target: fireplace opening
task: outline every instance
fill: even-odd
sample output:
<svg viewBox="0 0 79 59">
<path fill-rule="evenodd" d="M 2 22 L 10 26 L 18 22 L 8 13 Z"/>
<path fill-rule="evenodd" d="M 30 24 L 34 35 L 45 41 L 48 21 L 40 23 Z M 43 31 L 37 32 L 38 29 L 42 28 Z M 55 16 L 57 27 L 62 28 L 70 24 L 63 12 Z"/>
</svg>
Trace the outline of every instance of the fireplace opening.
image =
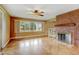
<svg viewBox="0 0 79 59">
<path fill-rule="evenodd" d="M 71 44 L 71 34 L 65 33 L 58 33 L 58 40 L 66 43 Z"/>
<path fill-rule="evenodd" d="M 65 34 L 62 34 L 58 33 L 58 40 L 65 41 L 66 39 L 66 38 Z"/>
</svg>

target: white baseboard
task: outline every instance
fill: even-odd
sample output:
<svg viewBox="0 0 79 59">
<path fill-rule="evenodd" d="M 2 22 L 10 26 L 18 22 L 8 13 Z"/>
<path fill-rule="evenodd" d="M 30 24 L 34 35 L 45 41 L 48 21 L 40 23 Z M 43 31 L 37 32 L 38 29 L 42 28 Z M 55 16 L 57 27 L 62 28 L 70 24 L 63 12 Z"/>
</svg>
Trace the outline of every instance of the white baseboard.
<svg viewBox="0 0 79 59">
<path fill-rule="evenodd" d="M 1 47 L 4 48 L 5 48 L 9 42 L 10 40 L 10 39 Z"/>
</svg>

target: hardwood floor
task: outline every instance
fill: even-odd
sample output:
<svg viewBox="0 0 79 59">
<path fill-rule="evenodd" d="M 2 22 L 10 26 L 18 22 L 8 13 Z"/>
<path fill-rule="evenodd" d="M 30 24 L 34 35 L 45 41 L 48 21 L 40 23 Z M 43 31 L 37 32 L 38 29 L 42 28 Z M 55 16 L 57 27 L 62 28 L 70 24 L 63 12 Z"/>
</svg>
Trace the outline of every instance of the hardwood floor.
<svg viewBox="0 0 79 59">
<path fill-rule="evenodd" d="M 6 46 L 8 47 L 5 47 L 2 51 L 3 55 L 66 55 L 64 54 L 69 55 L 71 55 L 69 54 L 74 55 L 79 54 L 79 47 L 73 46 L 72 48 L 71 46 L 62 44 L 55 40 L 51 39 L 50 39 L 47 37 L 43 37 L 39 38 L 25 39 L 13 40 Z"/>
</svg>

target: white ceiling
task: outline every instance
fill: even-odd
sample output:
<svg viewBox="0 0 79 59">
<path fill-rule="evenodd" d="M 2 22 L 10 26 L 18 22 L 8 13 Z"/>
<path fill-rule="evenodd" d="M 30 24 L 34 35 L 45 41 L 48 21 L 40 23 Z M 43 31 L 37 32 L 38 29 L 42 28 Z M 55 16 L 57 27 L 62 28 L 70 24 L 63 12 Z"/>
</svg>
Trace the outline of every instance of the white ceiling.
<svg viewBox="0 0 79 59">
<path fill-rule="evenodd" d="M 13 16 L 25 18 L 31 18 L 39 20 L 47 20 L 53 18 L 55 18 L 55 16 L 63 13 L 68 12 L 72 10 L 77 9 L 79 8 L 79 4 L 4 4 L 3 7 L 8 11 L 11 16 Z M 44 10 L 45 14 L 44 15 L 46 16 L 40 17 L 42 16 L 37 16 L 31 15 L 28 10 L 29 9 L 34 9 L 32 10 L 37 9 L 39 9 Z"/>
</svg>

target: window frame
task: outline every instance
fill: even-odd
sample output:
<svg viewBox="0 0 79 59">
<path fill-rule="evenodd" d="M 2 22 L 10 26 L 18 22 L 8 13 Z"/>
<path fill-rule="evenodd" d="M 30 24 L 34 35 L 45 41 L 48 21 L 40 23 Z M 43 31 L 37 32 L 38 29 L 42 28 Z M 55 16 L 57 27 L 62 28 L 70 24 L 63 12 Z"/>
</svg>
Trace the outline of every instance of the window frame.
<svg viewBox="0 0 79 59">
<path fill-rule="evenodd" d="M 19 22 L 21 25 L 21 22 L 26 22 L 27 23 L 28 22 L 29 24 L 29 28 L 31 28 L 30 23 L 36 23 L 34 24 L 39 23 L 41 23 L 42 27 L 43 28 L 39 31 L 35 30 L 33 30 L 21 31 L 21 29 L 20 29 L 19 30 L 20 34 L 22 32 L 43 32 L 44 30 L 44 22 L 39 22 L 35 21 L 21 21 Z M 19 27 L 20 28 L 20 25 Z"/>
</svg>

